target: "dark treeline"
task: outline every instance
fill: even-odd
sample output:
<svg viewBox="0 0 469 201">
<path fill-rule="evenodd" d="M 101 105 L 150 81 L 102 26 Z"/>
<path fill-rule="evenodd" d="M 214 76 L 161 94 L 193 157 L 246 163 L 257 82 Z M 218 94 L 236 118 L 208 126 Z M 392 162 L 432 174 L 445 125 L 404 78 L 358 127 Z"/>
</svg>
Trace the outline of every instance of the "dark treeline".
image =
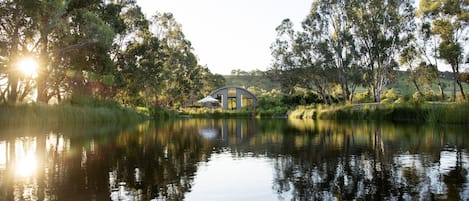
<svg viewBox="0 0 469 201">
<path fill-rule="evenodd" d="M 455 102 L 457 94 L 461 100 L 466 100 L 462 83 L 466 78 L 462 76 L 460 70 L 466 63 L 464 54 L 467 50 L 467 39 L 469 20 L 469 2 L 464 0 L 421 0 L 416 9 L 411 0 L 315 0 L 312 5 L 310 12 L 297 32 L 290 20 L 286 19 L 276 28 L 277 38 L 271 47 L 274 62 L 268 73 L 272 79 L 281 83 L 283 91 L 293 95 L 298 87 L 311 90 L 318 94 L 325 103 L 332 103 L 337 98 L 345 102 L 354 100 L 357 87 L 363 87 L 367 88 L 374 102 L 380 102 L 388 84 L 395 79 L 399 67 L 406 68 L 409 73 L 409 80 L 419 95 L 423 96 L 433 83 L 439 86 L 439 93 L 440 100 L 447 100 L 448 96 L 444 91 L 444 85 L 440 80 L 439 70 L 443 67 L 437 65 L 444 63 L 451 67 L 453 82 L 451 100 Z M 335 89 L 342 92 L 333 94 Z"/>
<path fill-rule="evenodd" d="M 184 35 L 181 26 L 171 13 L 156 13 L 150 18 L 145 17 L 135 0 L 108 1 L 104 0 L 47 0 L 41 1 L 19 0 L 2 0 L 0 5 L 0 103 L 12 104 L 31 101 L 43 103 L 60 102 L 66 100 L 75 101 L 87 97 L 112 100 L 131 106 L 177 107 L 188 104 L 217 87 L 224 85 L 224 77 L 212 74 L 207 67 L 199 64 L 190 42 Z M 27 58 L 31 58 L 39 62 L 37 75 L 25 75 L 18 71 L 18 63 Z"/>
</svg>

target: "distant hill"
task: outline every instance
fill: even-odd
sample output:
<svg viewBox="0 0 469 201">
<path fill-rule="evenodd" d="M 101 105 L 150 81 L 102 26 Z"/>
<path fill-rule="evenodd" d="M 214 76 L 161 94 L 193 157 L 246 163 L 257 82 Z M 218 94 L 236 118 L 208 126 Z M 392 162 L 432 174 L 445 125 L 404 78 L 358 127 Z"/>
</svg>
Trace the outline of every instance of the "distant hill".
<svg viewBox="0 0 469 201">
<path fill-rule="evenodd" d="M 393 88 L 397 91 L 402 95 L 411 95 L 416 92 L 415 86 L 409 81 L 409 77 L 408 72 L 404 71 L 399 71 L 398 74 L 397 78 L 386 87 L 389 88 Z M 453 73 L 451 72 L 445 71 L 447 72 L 440 72 L 439 76 L 442 83 L 444 87 L 444 93 L 448 96 L 452 95 L 453 85 Z M 439 89 L 436 80 L 434 80 L 431 87 L 427 87 L 421 86 L 423 90 L 427 90 L 431 89 L 434 93 L 438 94 L 439 93 Z M 463 87 L 465 92 L 469 92 L 469 84 L 465 83 L 463 83 Z"/>
<path fill-rule="evenodd" d="M 252 74 L 247 73 L 238 75 L 223 75 L 226 80 L 226 85 L 232 85 L 239 86 L 243 87 L 247 89 L 252 88 L 256 89 L 252 92 L 258 95 L 263 95 L 259 91 L 269 92 L 273 90 L 280 90 L 280 84 L 272 81 L 263 73 L 255 73 L 257 74 L 252 73 Z M 396 79 L 389 83 L 387 87 L 388 89 L 393 88 L 401 95 L 411 95 L 416 92 L 414 85 L 408 81 L 408 72 L 404 71 L 398 71 Z M 451 96 L 453 87 L 452 75 L 453 76 L 451 72 L 440 72 L 440 78 L 444 86 L 445 86 L 444 91 L 447 96 Z M 431 87 L 434 93 L 438 94 L 439 92 L 438 85 L 435 79 Z M 469 84 L 463 82 L 463 87 L 465 92 L 469 92 Z M 355 92 L 362 92 L 366 90 L 365 88 L 361 87 Z M 429 87 L 426 88 L 422 86 L 422 89 L 429 90 Z"/>
<path fill-rule="evenodd" d="M 264 75 L 223 75 L 226 80 L 226 85 L 231 85 L 240 86 L 246 88 L 250 88 L 254 87 L 268 91 L 270 91 L 274 89 L 280 89 L 280 84 L 275 82 L 272 82 L 269 78 Z"/>
</svg>

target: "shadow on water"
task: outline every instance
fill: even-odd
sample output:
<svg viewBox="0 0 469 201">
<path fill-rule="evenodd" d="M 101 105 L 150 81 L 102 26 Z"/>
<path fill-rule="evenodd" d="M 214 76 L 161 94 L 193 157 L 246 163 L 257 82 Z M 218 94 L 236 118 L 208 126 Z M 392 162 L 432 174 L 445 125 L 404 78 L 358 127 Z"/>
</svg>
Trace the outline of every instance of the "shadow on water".
<svg viewBox="0 0 469 201">
<path fill-rule="evenodd" d="M 469 156 L 467 152 L 469 137 L 464 127 L 437 127 L 428 125 L 352 122 L 287 120 L 245 120 L 184 119 L 184 120 L 149 122 L 133 126 L 118 125 L 93 127 L 64 125 L 55 127 L 39 126 L 0 128 L 0 200 L 183 200 L 194 189 L 194 185 L 203 185 L 198 181 L 202 165 L 206 174 L 211 174 L 206 167 L 211 167 L 221 154 L 228 154 L 232 160 L 242 161 L 252 157 L 270 161 L 266 171 L 271 171 L 270 181 L 260 185 L 268 186 L 267 192 L 252 192 L 261 195 L 275 195 L 278 199 L 307 200 L 454 200 L 469 200 Z M 240 182 L 231 185 L 247 185 Z"/>
</svg>

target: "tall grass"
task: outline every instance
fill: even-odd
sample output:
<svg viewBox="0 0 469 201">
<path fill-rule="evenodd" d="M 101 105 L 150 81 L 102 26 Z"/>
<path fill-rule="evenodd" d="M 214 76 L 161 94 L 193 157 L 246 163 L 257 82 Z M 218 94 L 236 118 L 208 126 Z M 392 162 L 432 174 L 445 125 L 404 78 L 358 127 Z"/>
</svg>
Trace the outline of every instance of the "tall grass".
<svg viewBox="0 0 469 201">
<path fill-rule="evenodd" d="M 104 124 L 108 124 L 112 123 L 117 124 L 132 123 L 142 121 L 147 117 L 131 109 L 118 107 L 101 107 L 79 106 L 67 104 L 56 105 L 28 104 L 22 105 L 4 105 L 0 106 L 0 124 L 10 124 L 8 125 L 16 124 L 20 125 L 29 124 L 97 124 L 95 125 Z"/>
<path fill-rule="evenodd" d="M 397 122 L 428 122 L 437 123 L 460 124 L 469 124 L 469 102 L 445 104 L 443 103 L 428 103 L 410 102 L 412 103 L 394 104 L 385 105 L 381 104 L 372 104 L 350 105 L 338 107 L 326 107 L 314 109 L 297 109 L 291 112 L 289 117 L 292 118 L 336 120 L 387 120 Z"/>
<path fill-rule="evenodd" d="M 464 124 L 469 125 L 469 102 L 463 102 L 465 103 L 453 104 L 434 104 L 430 106 L 431 110 L 429 111 L 431 111 L 428 116 L 428 121 L 436 123 L 445 123 L 460 124 Z"/>
</svg>

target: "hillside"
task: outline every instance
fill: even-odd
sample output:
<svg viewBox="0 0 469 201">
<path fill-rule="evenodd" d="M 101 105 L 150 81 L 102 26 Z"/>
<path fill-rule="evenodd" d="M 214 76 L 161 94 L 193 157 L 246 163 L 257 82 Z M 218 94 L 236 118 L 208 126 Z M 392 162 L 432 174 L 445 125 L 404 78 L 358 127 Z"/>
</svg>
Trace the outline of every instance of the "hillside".
<svg viewBox="0 0 469 201">
<path fill-rule="evenodd" d="M 266 76 L 264 75 L 223 75 L 226 80 L 226 85 L 231 85 L 240 86 L 246 88 L 246 89 L 255 87 L 256 88 L 261 89 L 267 91 L 272 91 L 273 89 L 280 90 L 280 84 L 272 81 Z"/>
<path fill-rule="evenodd" d="M 268 77 L 261 73 L 255 74 L 229 75 L 223 75 L 226 80 L 226 85 L 234 85 L 243 87 L 247 89 L 252 90 L 255 95 L 265 95 L 266 92 L 276 91 L 280 91 L 280 84 L 276 82 L 271 81 Z M 402 96 L 406 95 L 410 95 L 415 94 L 416 90 L 414 86 L 408 79 L 408 72 L 404 71 L 399 71 L 395 80 L 388 84 L 388 89 L 392 88 L 396 91 Z M 451 96 L 453 88 L 452 73 L 450 72 L 440 72 L 440 78 L 444 86 L 444 91 L 447 96 Z M 421 89 L 428 92 L 430 88 L 436 94 L 440 93 L 435 79 L 431 87 L 422 86 Z M 469 92 L 469 84 L 463 82 L 463 85 L 465 92 Z M 356 90 L 358 93 L 366 91 L 366 88 L 361 87 Z"/>
</svg>

